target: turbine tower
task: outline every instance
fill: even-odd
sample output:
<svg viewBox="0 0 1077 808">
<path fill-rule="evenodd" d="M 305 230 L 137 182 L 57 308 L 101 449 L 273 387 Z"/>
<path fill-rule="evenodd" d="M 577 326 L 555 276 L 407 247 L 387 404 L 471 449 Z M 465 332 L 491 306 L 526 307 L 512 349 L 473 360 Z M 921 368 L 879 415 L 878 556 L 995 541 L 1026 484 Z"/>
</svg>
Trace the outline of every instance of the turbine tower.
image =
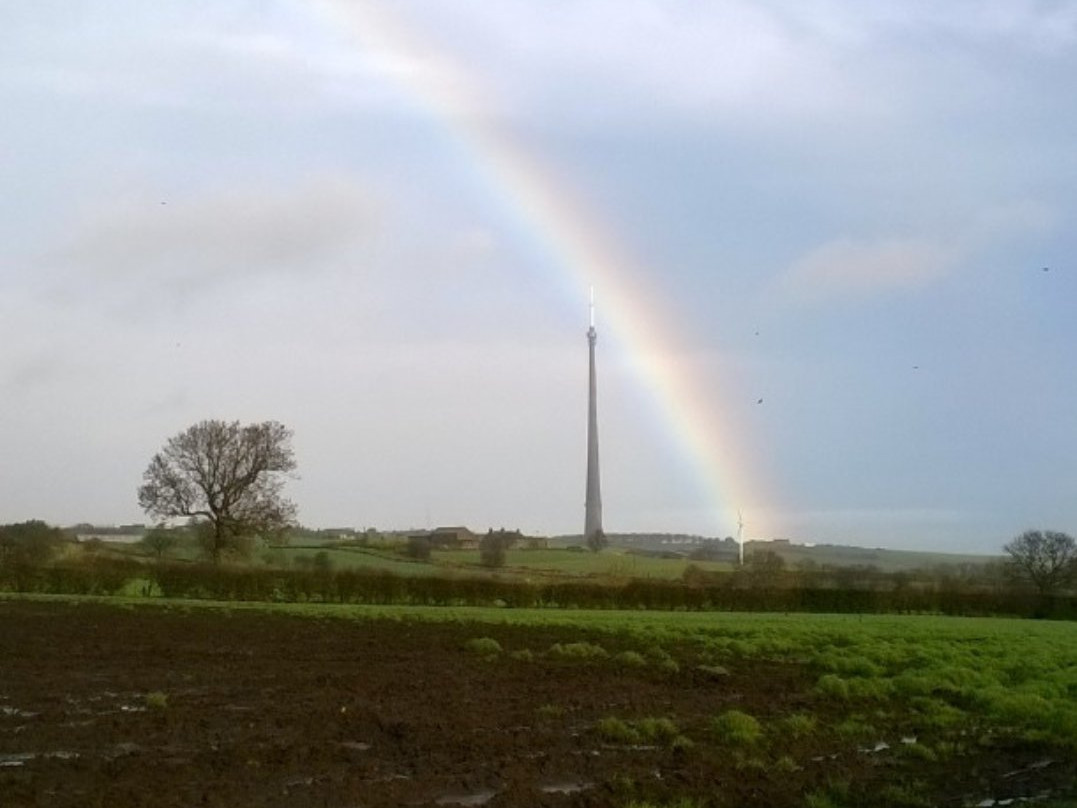
<svg viewBox="0 0 1077 808">
<path fill-rule="evenodd" d="M 590 324 L 587 333 L 589 348 L 589 389 L 587 439 L 587 462 L 584 541 L 587 546 L 597 550 L 604 544 L 599 466 L 595 349 L 597 338 L 594 311 L 594 291 L 593 286 L 590 291 Z"/>
<path fill-rule="evenodd" d="M 738 508 L 738 526 L 737 539 L 739 559 L 739 565 L 743 567 L 744 561 L 744 553 L 743 532 L 744 524 L 742 515 L 740 510 Z"/>
</svg>

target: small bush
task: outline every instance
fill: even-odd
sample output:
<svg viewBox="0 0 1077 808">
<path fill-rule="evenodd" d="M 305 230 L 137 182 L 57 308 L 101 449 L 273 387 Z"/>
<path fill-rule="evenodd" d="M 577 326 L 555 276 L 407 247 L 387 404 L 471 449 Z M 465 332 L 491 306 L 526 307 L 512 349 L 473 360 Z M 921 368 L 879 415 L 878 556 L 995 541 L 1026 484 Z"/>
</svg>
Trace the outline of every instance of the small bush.
<svg viewBox="0 0 1077 808">
<path fill-rule="evenodd" d="M 535 711 L 540 718 L 551 719 L 563 717 L 565 713 L 565 709 L 562 705 L 548 704 L 543 704 Z"/>
<path fill-rule="evenodd" d="M 658 663 L 658 669 L 665 673 L 672 674 L 680 673 L 680 665 L 672 658 L 667 658 Z"/>
<path fill-rule="evenodd" d="M 551 656 L 561 659 L 583 660 L 604 659 L 609 657 L 608 652 L 601 646 L 584 641 L 566 644 L 556 643 L 548 651 Z"/>
<path fill-rule="evenodd" d="M 897 695 L 908 697 L 915 696 L 926 696 L 932 693 L 936 683 L 930 677 L 920 674 L 906 672 L 893 678 L 892 682 Z"/>
<path fill-rule="evenodd" d="M 642 736 L 630 723 L 615 717 L 607 717 L 600 720 L 596 726 L 596 730 L 602 739 L 613 743 L 638 744 L 642 742 Z"/>
<path fill-rule="evenodd" d="M 908 786 L 892 784 L 884 786 L 878 794 L 886 804 L 898 806 L 905 808 L 930 808 L 937 803 L 927 799 L 920 793 L 915 784 Z"/>
<path fill-rule="evenodd" d="M 146 707 L 152 709 L 161 710 L 167 708 L 168 699 L 167 694 L 159 691 L 155 691 L 146 694 L 144 700 Z"/>
<path fill-rule="evenodd" d="M 729 743 L 748 745 L 758 742 L 762 736 L 762 727 L 756 718 L 739 710 L 729 710 L 711 720 L 711 729 L 713 733 L 719 740 Z"/>
<path fill-rule="evenodd" d="M 936 698 L 928 697 L 915 697 L 908 703 L 919 714 L 924 725 L 930 727 L 945 729 L 959 727 L 968 722 L 968 716 L 964 711 Z"/>
<path fill-rule="evenodd" d="M 526 648 L 517 650 L 510 653 L 510 657 L 515 660 L 525 662 L 530 662 L 534 660 L 534 654 L 530 649 Z"/>
<path fill-rule="evenodd" d="M 614 657 L 614 661 L 626 667 L 631 667 L 638 668 L 647 666 L 647 661 L 643 655 L 635 651 L 628 650 L 619 653 Z"/>
<path fill-rule="evenodd" d="M 791 774 L 797 771 L 801 768 L 791 756 L 783 755 L 776 760 L 772 769 L 780 774 Z"/>
<path fill-rule="evenodd" d="M 686 748 L 684 742 L 691 743 L 688 739 L 681 735 L 677 726 L 671 719 L 648 717 L 633 721 L 627 721 L 614 717 L 605 717 L 596 724 L 596 730 L 600 737 L 609 742 L 636 745 L 645 743 L 675 746 L 680 739 L 680 748 Z"/>
<path fill-rule="evenodd" d="M 665 743 L 671 742 L 679 735 L 679 731 L 675 723 L 670 718 L 654 718 L 648 717 L 635 722 L 635 726 L 644 740 L 648 742 Z"/>
<path fill-rule="evenodd" d="M 675 751 L 682 752 L 692 749 L 695 745 L 693 741 L 682 733 L 674 737 L 669 747 Z"/>
<path fill-rule="evenodd" d="M 485 637 L 469 639 L 465 647 L 470 651 L 484 657 L 491 657 L 499 655 L 502 651 L 502 647 L 494 638 Z"/>
<path fill-rule="evenodd" d="M 794 713 L 783 719 L 780 724 L 782 732 L 795 739 L 809 736 L 816 731 L 817 722 L 814 716 L 804 713 Z"/>
<path fill-rule="evenodd" d="M 850 699 L 850 689 L 847 681 L 841 677 L 834 674 L 824 674 L 818 681 L 816 685 L 816 690 L 819 694 L 844 701 Z"/>
<path fill-rule="evenodd" d="M 480 562 L 484 567 L 499 568 L 505 566 L 507 546 L 503 533 L 496 533 L 491 529 L 480 541 Z"/>
<path fill-rule="evenodd" d="M 857 677 L 846 680 L 850 697 L 860 699 L 873 699 L 880 700 L 888 698 L 893 693 L 893 688 L 889 680 Z"/>
<path fill-rule="evenodd" d="M 836 725 L 834 729 L 840 737 L 854 740 L 868 738 L 878 734 L 873 726 L 865 721 L 860 716 L 854 716 L 846 719 Z"/>
<path fill-rule="evenodd" d="M 903 743 L 899 748 L 900 752 L 902 756 L 917 760 L 928 762 L 935 762 L 938 758 L 934 751 L 931 747 L 918 743 Z"/>
<path fill-rule="evenodd" d="M 844 803 L 837 801 L 828 793 L 821 791 L 817 791 L 806 794 L 804 804 L 806 808 L 840 808 Z"/>
</svg>

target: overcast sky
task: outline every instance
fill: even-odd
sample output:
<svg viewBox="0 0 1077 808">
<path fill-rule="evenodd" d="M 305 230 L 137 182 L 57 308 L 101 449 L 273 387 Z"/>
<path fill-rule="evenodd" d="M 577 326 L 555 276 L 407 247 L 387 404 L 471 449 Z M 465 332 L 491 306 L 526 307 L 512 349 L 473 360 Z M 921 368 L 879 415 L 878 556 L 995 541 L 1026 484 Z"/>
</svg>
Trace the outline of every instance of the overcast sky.
<svg viewBox="0 0 1077 808">
<path fill-rule="evenodd" d="M 605 529 L 733 535 L 741 508 L 747 537 L 990 553 L 1029 526 L 1077 532 L 1077 95 L 1077 2 L 923 2 L 667 0 L 387 0 L 383 2 L 238 0 L 0 0 L 0 523 L 39 517 L 54 524 L 144 522 L 135 493 L 149 459 L 169 437 L 201 419 L 278 420 L 293 429 L 299 477 L 287 486 L 304 524 L 316 527 L 503 526 L 546 535 L 581 531 L 583 515 L 589 279 L 596 288 Z M 569 225 L 624 257 L 611 271 L 555 249 Z M 566 207 L 544 216 L 527 199 L 539 187 Z"/>
</svg>

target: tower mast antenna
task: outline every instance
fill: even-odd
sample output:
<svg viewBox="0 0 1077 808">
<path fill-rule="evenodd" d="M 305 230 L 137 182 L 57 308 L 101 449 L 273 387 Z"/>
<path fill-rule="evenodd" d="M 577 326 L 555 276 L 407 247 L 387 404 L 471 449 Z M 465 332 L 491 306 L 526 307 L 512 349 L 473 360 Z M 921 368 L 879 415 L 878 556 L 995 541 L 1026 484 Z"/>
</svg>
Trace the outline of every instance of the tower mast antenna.
<svg viewBox="0 0 1077 808">
<path fill-rule="evenodd" d="M 593 285 L 590 290 L 589 323 L 587 334 L 589 349 L 589 381 L 587 439 L 587 459 L 584 540 L 585 545 L 596 551 L 602 548 L 606 542 L 602 526 L 602 514 L 598 444 L 596 361 L 595 355 L 597 336 L 595 326 L 594 291 Z"/>
</svg>

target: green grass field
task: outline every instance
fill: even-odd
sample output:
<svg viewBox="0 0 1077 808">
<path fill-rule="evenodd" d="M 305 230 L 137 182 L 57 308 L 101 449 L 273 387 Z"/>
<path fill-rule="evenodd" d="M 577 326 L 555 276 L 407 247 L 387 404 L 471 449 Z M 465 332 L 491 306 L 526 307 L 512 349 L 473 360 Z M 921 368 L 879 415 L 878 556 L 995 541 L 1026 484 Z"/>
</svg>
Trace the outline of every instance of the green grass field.
<svg viewBox="0 0 1077 808">
<path fill-rule="evenodd" d="M 401 575 L 434 575 L 459 574 L 528 579 L 577 577 L 622 580 L 632 578 L 678 580 L 690 564 L 708 571 L 729 571 L 729 564 L 652 557 L 629 553 L 620 549 L 610 548 L 599 554 L 562 548 L 507 550 L 505 567 L 493 569 L 482 566 L 478 550 L 440 550 L 432 552 L 429 561 L 412 560 L 394 548 L 339 546 L 328 544 L 287 546 L 256 551 L 247 563 L 257 566 L 267 564 L 283 567 L 312 562 L 315 556 L 324 553 L 331 568 L 337 570 L 360 568 L 386 571 Z M 146 557 L 146 551 L 137 544 L 106 543 L 102 546 L 106 552 L 141 558 Z M 200 558 L 197 548 L 180 546 L 170 550 L 167 559 L 192 561 Z"/>
<path fill-rule="evenodd" d="M 530 625 L 614 635 L 631 642 L 645 657 L 654 658 L 657 649 L 695 665 L 735 667 L 741 659 L 763 660 L 805 666 L 817 677 L 817 691 L 856 717 L 879 713 L 878 706 L 896 703 L 915 713 L 923 724 L 941 731 L 946 739 L 1000 731 L 1027 740 L 1061 743 L 1077 751 L 1077 624 L 1067 622 L 911 616 L 594 611 L 487 608 L 220 603 L 157 600 L 153 608 L 268 611 L 322 618 L 448 621 L 475 624 L 476 636 L 495 625 Z M 132 608 L 150 603 L 143 599 L 110 599 Z M 88 599 L 64 598 L 73 603 Z"/>
<path fill-rule="evenodd" d="M 505 567 L 498 571 L 504 574 L 520 575 L 526 578 L 528 574 L 560 576 L 597 577 L 612 579 L 640 578 L 673 579 L 680 578 L 690 563 L 708 571 L 729 570 L 729 565 L 715 562 L 693 562 L 687 559 L 670 559 L 631 554 L 616 548 L 608 548 L 600 553 L 552 548 L 548 549 L 514 549 L 507 551 Z M 479 551 L 436 551 L 432 558 L 433 563 L 463 568 L 479 568 Z"/>
</svg>

